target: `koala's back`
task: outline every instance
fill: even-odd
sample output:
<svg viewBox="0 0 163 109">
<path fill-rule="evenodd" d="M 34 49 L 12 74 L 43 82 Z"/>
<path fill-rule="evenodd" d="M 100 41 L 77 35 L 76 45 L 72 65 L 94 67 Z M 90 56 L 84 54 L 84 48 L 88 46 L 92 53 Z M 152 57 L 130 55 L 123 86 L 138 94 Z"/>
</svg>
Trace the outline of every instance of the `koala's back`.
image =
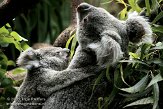
<svg viewBox="0 0 163 109">
<path fill-rule="evenodd" d="M 68 87 L 58 91 L 54 93 L 49 97 L 45 103 L 45 107 L 44 105 L 42 109 L 97 109 L 98 101 L 99 96 L 103 97 L 104 96 L 104 92 L 107 92 L 107 85 L 106 81 L 103 80 L 102 84 L 101 84 L 97 86 L 97 90 L 94 91 L 93 96 L 91 96 L 92 94 L 92 88 L 94 84 L 95 77 L 89 77 L 74 84 Z"/>
</svg>

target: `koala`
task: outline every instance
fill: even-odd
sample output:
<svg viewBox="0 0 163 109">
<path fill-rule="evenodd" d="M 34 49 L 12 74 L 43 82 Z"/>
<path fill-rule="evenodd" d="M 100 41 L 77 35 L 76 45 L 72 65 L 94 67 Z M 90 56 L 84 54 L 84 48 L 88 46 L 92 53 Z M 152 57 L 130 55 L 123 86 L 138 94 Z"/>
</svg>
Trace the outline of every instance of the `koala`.
<svg viewBox="0 0 163 109">
<path fill-rule="evenodd" d="M 46 69 L 51 70 L 60 71 L 66 69 L 68 65 L 69 61 L 69 50 L 65 48 L 64 49 L 59 47 L 52 47 L 48 46 L 50 47 L 46 47 L 35 50 L 32 48 L 30 48 L 25 51 L 21 53 L 17 61 L 17 64 L 22 67 L 26 68 L 28 71 L 24 80 L 17 94 L 15 99 L 10 108 L 11 109 L 24 109 L 22 108 L 28 109 L 39 108 L 45 100 L 45 98 L 41 96 L 37 90 L 37 87 L 42 84 L 39 84 L 40 81 L 44 81 L 50 77 L 50 73 L 51 72 L 46 72 Z M 48 75 L 49 75 L 49 76 L 45 76 Z"/>
<path fill-rule="evenodd" d="M 81 3 L 77 9 L 77 30 L 76 34 L 79 45 L 77 50 L 73 58 L 68 67 L 70 69 L 79 68 L 83 67 L 83 70 L 88 65 L 98 66 L 97 69 L 99 69 L 99 66 L 105 69 L 107 65 L 114 65 L 119 59 L 123 58 L 128 57 L 128 45 L 129 41 L 136 44 L 145 43 L 153 43 L 152 31 L 149 24 L 145 18 L 139 15 L 135 12 L 129 14 L 126 21 L 119 20 L 102 8 L 96 7 L 86 3 Z M 93 70 L 96 72 L 90 71 L 86 73 L 92 72 L 94 75 L 86 78 L 74 83 L 74 84 L 60 90 L 54 93 L 48 98 L 43 107 L 43 109 L 81 109 L 93 109 L 97 108 L 97 100 L 99 96 L 100 96 L 104 96 L 104 92 L 108 89 L 105 88 L 108 87 L 106 81 L 102 81 L 102 86 L 95 91 L 93 96 L 90 100 L 91 93 L 89 88 L 92 86 L 94 80 L 99 70 Z M 95 96 L 97 94 L 98 96 Z"/>
<path fill-rule="evenodd" d="M 76 34 L 77 38 L 79 44 L 76 50 L 73 58 L 66 69 L 61 71 L 52 70 L 51 68 L 44 69 L 44 77 L 37 76 L 37 78 L 33 78 L 33 80 L 38 81 L 37 92 L 39 92 L 39 96 L 44 97 L 46 101 L 45 102 L 41 109 L 93 109 L 97 108 L 98 97 L 103 97 L 105 92 L 107 92 L 108 83 L 106 81 L 102 81 L 101 87 L 97 88 L 92 94 L 92 90 L 93 83 L 95 79 L 102 70 L 106 68 L 107 65 L 115 65 L 120 59 L 128 56 L 128 45 L 129 41 L 136 43 L 147 41 L 148 43 L 152 43 L 152 32 L 150 27 L 147 21 L 142 17 L 134 13 L 129 15 L 128 19 L 126 21 L 122 21 L 117 19 L 104 9 L 99 7 L 95 7 L 89 4 L 85 3 L 81 3 L 77 9 L 77 30 Z M 42 69 L 37 63 L 34 69 Z M 31 62 L 29 60 L 29 68 L 34 68 L 30 66 Z M 43 64 L 44 62 L 39 61 Z"/>
<path fill-rule="evenodd" d="M 119 20 L 102 8 L 95 7 L 86 3 L 81 3 L 77 9 L 77 26 L 78 24 L 77 33 L 77 38 L 80 46 L 81 45 L 83 49 L 88 48 L 92 50 L 96 53 L 98 65 L 107 65 L 107 63 L 112 64 L 114 64 L 118 60 L 123 57 L 127 57 L 128 55 L 128 45 L 129 41 L 133 42 L 134 43 L 147 43 L 145 42 L 151 43 L 153 42 L 152 35 L 152 31 L 149 24 L 146 19 L 141 16 L 137 15 L 139 14 L 135 12 L 129 13 L 128 18 L 126 21 Z"/>
<path fill-rule="evenodd" d="M 79 45 L 75 54 L 73 58 L 68 67 L 70 69 L 79 68 L 83 67 L 83 69 L 88 68 L 84 66 L 91 65 L 98 66 L 97 69 L 99 69 L 99 66 L 106 69 L 106 65 L 113 65 L 120 59 L 128 56 L 128 45 L 129 41 L 136 44 L 145 43 L 152 43 L 153 41 L 152 35 L 152 31 L 149 24 L 146 19 L 139 15 L 135 12 L 129 14 L 126 21 L 119 20 L 103 9 L 98 7 L 95 7 L 86 3 L 83 3 L 78 6 L 77 11 L 77 30 L 76 34 Z M 106 81 L 103 81 L 101 87 L 96 89 L 93 96 L 90 100 L 91 93 L 90 89 L 97 74 L 99 70 L 89 70 L 87 74 L 91 72 L 95 75 L 86 78 L 76 82 L 69 86 L 52 94 L 46 101 L 42 109 L 72 109 L 70 108 L 77 109 L 93 109 L 97 108 L 97 100 L 99 96 L 103 96 L 107 89 L 108 85 Z M 94 96 L 97 94 L 98 96 Z"/>
</svg>

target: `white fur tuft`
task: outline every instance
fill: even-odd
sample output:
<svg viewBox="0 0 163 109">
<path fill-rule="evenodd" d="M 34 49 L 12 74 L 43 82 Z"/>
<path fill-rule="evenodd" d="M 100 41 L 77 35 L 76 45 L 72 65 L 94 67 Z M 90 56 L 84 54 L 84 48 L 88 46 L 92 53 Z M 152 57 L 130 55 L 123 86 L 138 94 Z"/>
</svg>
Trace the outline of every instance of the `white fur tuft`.
<svg viewBox="0 0 163 109">
<path fill-rule="evenodd" d="M 147 20 L 147 19 L 142 16 L 139 16 L 137 12 L 135 11 L 133 12 L 128 14 L 128 19 L 126 20 L 131 20 L 129 19 L 134 20 L 138 22 L 143 25 L 145 32 L 145 34 L 142 38 L 141 42 L 138 44 L 145 43 L 153 43 L 153 39 L 154 40 L 152 35 L 152 31 L 148 21 Z"/>
</svg>

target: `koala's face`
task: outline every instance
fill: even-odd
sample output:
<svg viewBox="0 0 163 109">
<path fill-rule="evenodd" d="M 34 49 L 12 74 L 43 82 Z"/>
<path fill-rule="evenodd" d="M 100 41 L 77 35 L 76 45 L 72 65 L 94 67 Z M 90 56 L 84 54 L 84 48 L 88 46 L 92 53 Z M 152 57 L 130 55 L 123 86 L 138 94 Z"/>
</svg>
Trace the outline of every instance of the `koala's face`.
<svg viewBox="0 0 163 109">
<path fill-rule="evenodd" d="M 78 27 L 77 29 L 78 39 L 79 43 L 85 43 L 85 45 L 86 45 L 91 42 L 96 40 L 100 40 L 101 36 L 100 34 L 106 30 L 114 31 L 118 33 L 120 33 L 123 28 L 123 22 L 119 20 L 113 16 L 104 9 L 99 7 L 95 7 L 86 3 L 82 3 L 78 6 L 77 11 L 77 23 Z"/>
<path fill-rule="evenodd" d="M 66 68 L 67 68 L 69 60 L 69 50 L 65 48 L 55 47 L 44 47 L 46 48 L 41 48 L 36 50 L 32 49 L 31 48 L 22 53 L 18 59 L 17 63 L 19 66 L 23 66 L 27 68 L 28 69 L 41 67 L 42 68 L 50 68 L 54 70 L 62 70 Z"/>
<path fill-rule="evenodd" d="M 62 70 L 66 68 L 67 68 L 69 60 L 69 50 L 65 48 L 57 47 L 45 47 L 47 48 L 43 48 L 36 50 L 37 54 L 37 58 L 39 59 L 41 64 L 48 67 L 53 69 L 56 70 Z"/>
</svg>

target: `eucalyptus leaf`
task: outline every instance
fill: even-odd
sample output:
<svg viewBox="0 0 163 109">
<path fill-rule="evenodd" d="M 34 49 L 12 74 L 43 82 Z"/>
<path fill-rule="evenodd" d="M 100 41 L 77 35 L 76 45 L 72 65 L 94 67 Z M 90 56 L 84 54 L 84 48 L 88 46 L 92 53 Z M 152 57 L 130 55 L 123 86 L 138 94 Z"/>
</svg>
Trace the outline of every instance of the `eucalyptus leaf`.
<svg viewBox="0 0 163 109">
<path fill-rule="evenodd" d="M 128 62 L 126 63 L 137 63 L 145 65 L 149 67 L 150 66 L 146 63 L 142 61 L 138 60 L 120 60 L 122 61 L 118 61 L 122 63 Z"/>
<path fill-rule="evenodd" d="M 18 41 L 23 41 L 21 40 L 25 41 L 29 41 L 28 40 L 20 36 L 17 32 L 13 31 L 9 34 L 12 36 Z"/>
<path fill-rule="evenodd" d="M 148 98 L 143 98 L 134 102 L 131 103 L 123 107 L 125 108 L 130 106 L 141 105 L 152 104 L 154 102 L 152 97 L 146 97 Z"/>
<path fill-rule="evenodd" d="M 14 75 L 22 73 L 27 72 L 27 70 L 23 68 L 19 68 L 21 67 L 15 69 L 12 71 L 12 75 L 13 73 Z"/>
<path fill-rule="evenodd" d="M 1 33 L 5 34 L 3 33 L 8 34 L 9 34 L 9 32 L 4 26 L 0 28 L 0 34 L 3 34 Z M 0 37 L 1 37 L 1 36 L 0 35 Z"/>
<path fill-rule="evenodd" d="M 27 44 L 27 43 L 23 41 L 22 43 L 21 41 L 21 47 L 24 51 L 25 50 L 29 48 L 31 47 Z"/>
<path fill-rule="evenodd" d="M 127 8 L 124 8 L 119 14 L 120 17 L 118 17 L 122 20 L 126 18 L 127 10 Z"/>
<path fill-rule="evenodd" d="M 73 39 L 75 35 L 72 35 L 68 40 L 66 44 L 66 48 L 69 48 L 70 44 Z"/>
<path fill-rule="evenodd" d="M 156 32 L 160 33 L 163 33 L 163 26 L 159 25 L 152 27 L 153 32 L 158 33 Z"/>
<path fill-rule="evenodd" d="M 138 83 L 131 87 L 127 88 L 118 88 L 121 90 L 129 93 L 133 93 L 142 92 L 145 88 L 147 84 L 149 78 L 148 73 L 146 76 L 141 79 Z"/>
<path fill-rule="evenodd" d="M 7 63 L 8 66 L 16 66 L 15 62 L 11 60 L 10 59 Z"/>
<path fill-rule="evenodd" d="M 133 9 L 138 12 L 142 11 L 141 10 L 141 9 L 138 5 L 136 1 L 137 0 L 128 0 L 129 3 L 132 8 Z"/>
<path fill-rule="evenodd" d="M 147 11 L 147 14 L 149 17 L 150 13 L 150 5 L 149 0 L 145 0 L 145 3 Z"/>
<path fill-rule="evenodd" d="M 159 88 L 158 83 L 155 83 L 153 86 L 153 99 L 154 97 L 153 101 L 154 99 L 153 108 L 151 109 L 157 109 L 158 105 L 159 97 Z"/>
<path fill-rule="evenodd" d="M 152 63 L 159 65 L 159 66 L 163 66 L 163 60 L 161 59 L 155 58 L 153 59 L 145 61 L 149 64 L 154 64 Z"/>
<path fill-rule="evenodd" d="M 139 98 L 144 96 L 151 92 L 152 88 L 153 87 L 149 87 L 149 88 L 139 93 L 138 91 L 138 93 L 126 94 L 120 93 L 120 95 L 121 95 L 128 98 Z"/>
<path fill-rule="evenodd" d="M 129 52 L 130 57 L 133 59 L 133 58 L 136 59 L 140 59 L 140 56 L 139 55 L 135 53 Z"/>
<path fill-rule="evenodd" d="M 152 24 L 154 24 L 158 21 L 163 18 L 163 11 L 161 11 L 155 18 L 152 22 Z"/>
<path fill-rule="evenodd" d="M 9 78 L 4 78 L 1 83 L 2 88 L 3 87 L 7 87 L 12 85 L 13 83 L 13 81 Z"/>
<path fill-rule="evenodd" d="M 72 41 L 70 53 L 71 52 L 70 58 L 71 57 L 72 58 L 75 52 L 75 49 L 77 44 L 77 40 L 75 36 L 74 37 Z M 76 35 L 75 33 L 74 35 Z"/>
</svg>

